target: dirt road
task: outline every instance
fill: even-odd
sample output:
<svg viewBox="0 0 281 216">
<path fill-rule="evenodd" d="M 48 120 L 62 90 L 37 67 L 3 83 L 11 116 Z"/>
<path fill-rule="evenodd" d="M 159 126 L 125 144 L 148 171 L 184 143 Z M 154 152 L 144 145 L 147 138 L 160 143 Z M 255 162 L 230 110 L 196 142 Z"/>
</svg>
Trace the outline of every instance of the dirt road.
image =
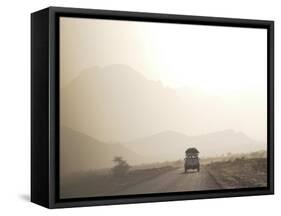
<svg viewBox="0 0 281 216">
<path fill-rule="evenodd" d="M 216 189 L 220 189 L 220 186 L 215 180 L 208 172 L 204 166 L 201 166 L 200 172 L 193 172 L 186 174 L 183 172 L 183 168 L 176 169 L 165 173 L 157 177 L 138 184 L 133 186 L 131 186 L 121 192 L 116 193 L 119 194 L 136 194 L 153 193 L 185 191 L 211 190 Z"/>
</svg>

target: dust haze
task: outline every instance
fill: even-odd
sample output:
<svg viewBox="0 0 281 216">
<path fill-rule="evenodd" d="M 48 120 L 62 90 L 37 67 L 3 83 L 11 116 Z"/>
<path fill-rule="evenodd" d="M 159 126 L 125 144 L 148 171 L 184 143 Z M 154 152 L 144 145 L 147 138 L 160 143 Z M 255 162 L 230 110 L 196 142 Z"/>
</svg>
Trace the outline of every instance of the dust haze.
<svg viewBox="0 0 281 216">
<path fill-rule="evenodd" d="M 72 18 L 60 18 L 60 145 L 60 172 L 63 197 L 82 197 L 104 195 L 164 192 L 165 185 L 175 181 L 185 186 L 172 186 L 169 192 L 178 191 L 203 190 L 237 187 L 244 187 L 241 182 L 225 182 L 224 175 L 217 179 L 212 175 L 218 175 L 214 166 L 227 166 L 234 171 L 243 162 L 256 168 L 258 162 L 264 168 L 267 133 L 266 46 L 266 30 L 256 29 L 169 24 Z M 186 176 L 179 178 L 185 150 L 190 147 L 196 147 L 199 151 L 204 165 L 199 175 L 195 174 L 189 185 L 183 183 Z M 111 177 L 118 168 L 127 170 L 125 176 Z M 121 186 L 126 175 L 127 186 L 139 184 L 125 191 Z M 258 176 L 258 185 L 264 185 L 264 176 Z M 88 188 L 100 184 L 101 191 Z M 121 184 L 108 186 L 112 180 Z M 257 172 L 254 168 L 247 173 Z M 153 186 L 160 182 L 159 188 Z M 244 186 L 249 187 L 247 181 Z"/>
</svg>

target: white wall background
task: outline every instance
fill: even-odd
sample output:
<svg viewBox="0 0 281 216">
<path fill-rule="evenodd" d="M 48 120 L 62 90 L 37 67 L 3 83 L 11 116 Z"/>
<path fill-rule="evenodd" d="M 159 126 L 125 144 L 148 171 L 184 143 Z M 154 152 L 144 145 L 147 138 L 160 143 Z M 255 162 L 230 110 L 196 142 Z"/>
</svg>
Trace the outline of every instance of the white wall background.
<svg viewBox="0 0 281 216">
<path fill-rule="evenodd" d="M 55 0 L 39 0 L 21 1 L 10 0 L 1 2 L 0 13 L 1 18 L 0 48 L 0 102 L 0 143 L 1 147 L 0 156 L 0 168 L 1 172 L 0 185 L 0 215 L 7 215 L 19 214 L 38 215 L 107 215 L 111 214 L 118 215 L 207 215 L 266 215 L 281 210 L 280 205 L 281 192 L 279 183 L 280 179 L 280 138 L 279 134 L 281 117 L 278 111 L 280 107 L 280 85 L 279 87 L 280 77 L 278 73 L 281 48 L 278 39 L 281 34 L 281 2 L 272 0 L 231 0 L 227 1 L 221 0 L 196 0 L 192 1 L 186 0 L 155 1 L 149 0 L 134 1 L 126 0 Z M 276 196 L 265 196 L 215 199 L 206 200 L 184 201 L 125 205 L 49 210 L 29 202 L 30 180 L 30 13 L 49 6 L 59 6 L 103 9 L 136 11 L 196 15 L 275 20 L 275 36 L 276 40 L 275 51 L 276 114 L 275 137 L 276 191 Z"/>
</svg>

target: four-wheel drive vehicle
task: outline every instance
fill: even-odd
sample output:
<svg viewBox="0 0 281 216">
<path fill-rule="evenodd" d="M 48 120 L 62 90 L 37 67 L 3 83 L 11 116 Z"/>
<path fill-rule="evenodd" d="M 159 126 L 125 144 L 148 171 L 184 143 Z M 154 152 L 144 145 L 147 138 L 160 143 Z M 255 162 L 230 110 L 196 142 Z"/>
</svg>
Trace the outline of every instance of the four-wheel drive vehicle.
<svg viewBox="0 0 281 216">
<path fill-rule="evenodd" d="M 186 153 L 186 156 L 184 160 L 184 168 L 186 174 L 188 170 L 197 170 L 199 173 L 200 169 L 199 156 L 198 158 L 199 151 L 195 148 L 190 148 L 188 149 L 187 149 L 185 153 Z"/>
</svg>

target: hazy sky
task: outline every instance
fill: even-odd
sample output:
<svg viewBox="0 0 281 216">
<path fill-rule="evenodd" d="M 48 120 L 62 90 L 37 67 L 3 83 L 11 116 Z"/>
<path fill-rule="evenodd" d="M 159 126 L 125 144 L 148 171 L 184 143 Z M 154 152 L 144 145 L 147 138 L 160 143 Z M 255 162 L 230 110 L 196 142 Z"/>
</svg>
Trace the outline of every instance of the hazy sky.
<svg viewBox="0 0 281 216">
<path fill-rule="evenodd" d="M 198 88 L 217 94 L 225 93 L 229 91 L 241 90 L 241 88 L 256 88 L 259 90 L 266 87 L 266 29 L 261 29 L 222 27 L 155 23 L 120 21 L 74 18 L 61 18 L 61 32 L 63 39 L 60 45 L 64 47 L 61 54 L 62 61 L 67 60 L 67 64 L 62 65 L 62 70 L 68 72 L 63 74 L 62 85 L 66 84 L 75 77 L 84 69 L 95 66 L 107 66 L 111 64 L 121 64 L 128 65 L 140 72 L 148 79 L 159 80 L 166 86 L 175 87 L 180 87 L 185 86 Z"/>
<path fill-rule="evenodd" d="M 238 107 L 241 102 L 240 95 L 246 95 L 243 99 L 243 103 L 247 103 L 247 98 L 255 100 L 255 110 L 251 107 L 242 114 L 243 110 L 241 105 L 239 121 L 242 129 L 245 124 L 245 131 L 262 140 L 266 140 L 266 88 L 267 58 L 266 54 L 267 44 L 267 34 L 265 29 L 222 27 L 191 25 L 138 22 L 74 18 L 60 18 L 60 44 L 61 48 L 60 63 L 61 86 L 64 87 L 80 75 L 83 70 L 96 66 L 103 67 L 114 64 L 128 65 L 144 75 L 147 79 L 161 81 L 164 86 L 177 89 L 186 88 L 195 90 L 211 96 L 232 97 L 228 103 Z M 249 119 L 253 122 L 247 123 L 247 114 L 255 111 L 255 118 Z"/>
</svg>

